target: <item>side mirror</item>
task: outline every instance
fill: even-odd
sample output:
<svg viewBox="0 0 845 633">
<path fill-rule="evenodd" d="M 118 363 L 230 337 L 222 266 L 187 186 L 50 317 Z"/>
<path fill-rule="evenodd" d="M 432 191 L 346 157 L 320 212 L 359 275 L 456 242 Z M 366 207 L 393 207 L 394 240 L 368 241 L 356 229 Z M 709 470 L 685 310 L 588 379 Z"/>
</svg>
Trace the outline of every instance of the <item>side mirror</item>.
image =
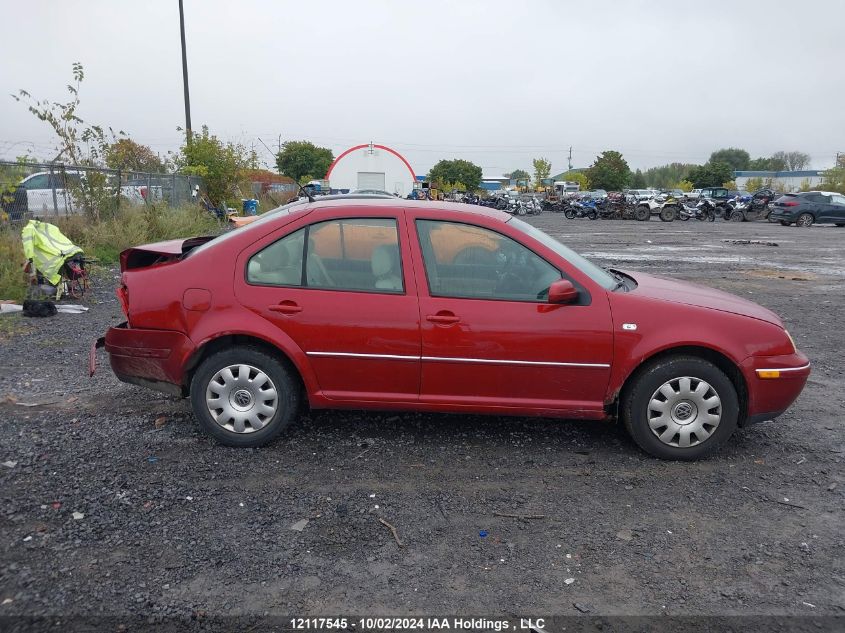
<svg viewBox="0 0 845 633">
<path fill-rule="evenodd" d="M 563 279 L 559 279 L 551 284 L 548 295 L 548 302 L 556 304 L 570 304 L 577 300 L 579 292 L 570 281 Z"/>
</svg>

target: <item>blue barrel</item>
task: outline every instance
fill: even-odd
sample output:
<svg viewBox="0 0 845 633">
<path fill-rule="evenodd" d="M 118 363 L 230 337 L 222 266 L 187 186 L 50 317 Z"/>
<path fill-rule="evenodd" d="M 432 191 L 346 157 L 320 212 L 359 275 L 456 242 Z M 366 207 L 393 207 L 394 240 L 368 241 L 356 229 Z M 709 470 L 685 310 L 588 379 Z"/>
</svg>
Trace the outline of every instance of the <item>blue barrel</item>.
<svg viewBox="0 0 845 633">
<path fill-rule="evenodd" d="M 258 199 L 242 199 L 242 210 L 245 215 L 249 215 L 253 216 L 257 214 L 258 203 Z"/>
</svg>

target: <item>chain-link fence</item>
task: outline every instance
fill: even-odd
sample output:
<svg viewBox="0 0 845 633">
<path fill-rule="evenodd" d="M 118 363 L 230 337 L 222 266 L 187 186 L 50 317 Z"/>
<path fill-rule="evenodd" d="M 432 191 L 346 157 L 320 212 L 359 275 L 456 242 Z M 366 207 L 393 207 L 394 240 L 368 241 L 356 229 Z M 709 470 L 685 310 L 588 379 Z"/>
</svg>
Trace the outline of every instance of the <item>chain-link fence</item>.
<svg viewBox="0 0 845 633">
<path fill-rule="evenodd" d="M 202 178 L 191 176 L 106 169 L 59 164 L 0 161 L 0 201 L 4 215 L 13 223 L 21 222 L 33 217 L 48 219 L 72 214 L 85 213 L 97 218 L 114 212 L 122 206 L 138 206 L 165 202 L 172 207 L 192 201 L 192 193 L 197 186 L 202 187 Z"/>
</svg>

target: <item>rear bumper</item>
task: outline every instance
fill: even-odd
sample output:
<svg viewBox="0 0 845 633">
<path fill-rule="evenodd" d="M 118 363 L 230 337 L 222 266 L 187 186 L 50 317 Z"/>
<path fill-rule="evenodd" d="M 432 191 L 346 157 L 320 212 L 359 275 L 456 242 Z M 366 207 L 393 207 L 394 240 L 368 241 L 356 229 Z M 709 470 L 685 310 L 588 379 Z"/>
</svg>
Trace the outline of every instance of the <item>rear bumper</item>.
<svg viewBox="0 0 845 633">
<path fill-rule="evenodd" d="M 97 346 L 104 346 L 109 358 L 112 370 L 121 381 L 137 384 L 170 393 L 182 393 L 185 385 L 185 366 L 196 348 L 192 341 L 182 333 L 173 331 L 130 328 L 126 322 L 108 329 L 104 339 L 99 339 L 92 347 L 92 358 Z M 93 375 L 94 365 L 92 361 L 90 369 Z"/>
<path fill-rule="evenodd" d="M 746 424 L 772 419 L 785 412 L 798 397 L 803 389 L 811 372 L 810 361 L 803 353 L 797 351 L 793 354 L 780 356 L 753 356 L 746 359 L 740 366 L 748 387 L 748 406 Z"/>
<path fill-rule="evenodd" d="M 798 214 L 798 213 L 791 211 L 787 211 L 775 208 L 769 213 L 769 218 L 773 220 L 794 222 Z"/>
</svg>

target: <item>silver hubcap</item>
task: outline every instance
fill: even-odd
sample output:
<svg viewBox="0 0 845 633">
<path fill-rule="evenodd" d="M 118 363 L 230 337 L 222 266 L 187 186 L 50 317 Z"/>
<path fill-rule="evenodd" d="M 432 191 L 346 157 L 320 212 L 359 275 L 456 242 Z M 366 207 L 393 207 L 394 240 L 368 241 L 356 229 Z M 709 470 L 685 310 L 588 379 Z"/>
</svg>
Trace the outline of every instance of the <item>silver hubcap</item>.
<svg viewBox="0 0 845 633">
<path fill-rule="evenodd" d="M 209 412 L 218 425 L 229 431 L 237 433 L 250 433 L 261 429 L 273 418 L 278 406 L 278 398 L 275 386 L 269 376 L 259 369 L 250 365 L 240 364 L 226 367 L 218 371 L 209 382 L 206 393 L 206 401 Z"/>
<path fill-rule="evenodd" d="M 688 448 L 705 442 L 717 428 L 721 420 L 722 410 L 721 401 L 715 389 L 706 381 L 693 377 L 680 377 L 667 381 L 653 393 L 648 406 L 648 424 L 655 436 L 663 443 L 673 447 Z"/>
</svg>

